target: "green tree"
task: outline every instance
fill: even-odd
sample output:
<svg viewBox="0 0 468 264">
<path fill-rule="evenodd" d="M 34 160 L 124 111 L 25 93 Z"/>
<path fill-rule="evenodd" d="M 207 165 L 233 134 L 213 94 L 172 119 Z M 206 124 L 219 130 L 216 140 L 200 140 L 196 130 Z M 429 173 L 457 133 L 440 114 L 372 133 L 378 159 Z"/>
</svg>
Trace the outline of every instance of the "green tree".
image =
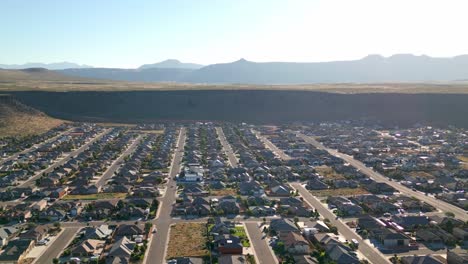
<svg viewBox="0 0 468 264">
<path fill-rule="evenodd" d="M 453 222 L 449 220 L 445 225 L 445 228 L 444 228 L 447 232 L 452 233 L 454 227 Z"/>
<path fill-rule="evenodd" d="M 455 214 L 452 212 L 445 212 L 445 215 L 448 217 L 453 217 L 451 218 L 455 217 Z"/>
<path fill-rule="evenodd" d="M 61 225 L 61 223 L 59 222 L 54 222 L 53 226 L 58 229 L 60 229 Z"/>
</svg>

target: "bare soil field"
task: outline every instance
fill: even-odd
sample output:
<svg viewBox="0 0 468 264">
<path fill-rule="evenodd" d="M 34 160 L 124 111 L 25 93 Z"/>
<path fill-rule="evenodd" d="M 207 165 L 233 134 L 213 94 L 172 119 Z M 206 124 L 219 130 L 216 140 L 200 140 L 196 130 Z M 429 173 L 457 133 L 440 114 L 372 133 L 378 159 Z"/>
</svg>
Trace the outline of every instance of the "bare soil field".
<svg viewBox="0 0 468 264">
<path fill-rule="evenodd" d="M 205 246 L 206 239 L 205 234 L 206 228 L 204 223 L 179 223 L 172 226 L 170 232 L 170 238 L 166 258 L 169 259 L 180 257 L 202 257 L 207 255 L 208 251 Z"/>
<path fill-rule="evenodd" d="M 318 197 L 338 196 L 352 196 L 356 195 L 369 194 L 369 192 L 361 188 L 341 188 L 339 189 L 315 190 L 309 192 L 311 193 L 311 194 Z"/>
<path fill-rule="evenodd" d="M 324 165 L 325 166 L 319 166 L 314 168 L 317 172 L 318 173 L 323 176 L 328 180 L 336 180 L 345 179 L 343 175 L 338 173 L 332 168 Z"/>
<path fill-rule="evenodd" d="M 99 193 L 97 194 L 77 195 L 67 195 L 62 198 L 62 200 L 89 200 L 108 199 L 115 199 L 117 198 L 122 199 L 126 197 L 128 195 L 125 193 Z"/>
<path fill-rule="evenodd" d="M 215 190 L 210 190 L 210 195 L 213 196 L 224 196 L 231 195 L 235 196 L 237 195 L 237 191 L 235 189 L 229 188 L 225 188 L 227 189 Z"/>
<path fill-rule="evenodd" d="M 345 94 L 368 93 L 407 93 L 411 94 L 420 93 L 431 93 L 468 94 L 468 84 L 464 82 L 428 83 L 347 83 L 325 84 L 283 85 L 260 85 L 238 84 L 205 84 L 185 83 L 163 82 L 135 82 L 119 81 L 101 80 L 82 78 L 64 75 L 53 71 L 31 70 L 16 71 L 0 69 L 0 92 L 17 91 L 60 91 L 64 92 L 69 91 L 147 91 L 158 90 L 162 91 L 175 90 L 287 90 L 327 92 Z"/>
</svg>

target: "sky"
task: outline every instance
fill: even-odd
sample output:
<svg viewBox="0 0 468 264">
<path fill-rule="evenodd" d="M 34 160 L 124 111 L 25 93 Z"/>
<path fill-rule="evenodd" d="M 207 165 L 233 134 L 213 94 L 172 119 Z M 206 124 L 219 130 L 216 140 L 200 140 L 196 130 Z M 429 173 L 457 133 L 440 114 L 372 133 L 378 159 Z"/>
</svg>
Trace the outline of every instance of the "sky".
<svg viewBox="0 0 468 264">
<path fill-rule="evenodd" d="M 358 59 L 370 54 L 380 54 L 386 56 L 401 53 L 423 54 L 435 57 L 449 57 L 468 53 L 468 34 L 466 34 L 468 1 L 442 0 L 438 1 L 426 0 L 322 0 L 160 0 L 0 0 L 0 64 L 20 64 L 28 62 L 41 62 L 46 63 L 67 61 L 99 67 L 111 67 L 134 68 L 146 63 L 152 63 L 168 59 L 178 59 L 184 62 L 207 64 L 230 62 L 243 58 L 252 61 L 286 61 L 309 62 Z"/>
</svg>

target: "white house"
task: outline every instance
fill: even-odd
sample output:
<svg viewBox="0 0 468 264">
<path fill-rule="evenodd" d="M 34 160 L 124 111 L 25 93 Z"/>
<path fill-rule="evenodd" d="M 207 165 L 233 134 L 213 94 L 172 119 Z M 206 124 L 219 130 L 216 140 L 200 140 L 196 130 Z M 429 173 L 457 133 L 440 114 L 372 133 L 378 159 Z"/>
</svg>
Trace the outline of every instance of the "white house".
<svg viewBox="0 0 468 264">
<path fill-rule="evenodd" d="M 197 164 L 190 164 L 184 168 L 184 173 L 185 181 L 192 182 L 197 182 L 202 181 L 204 173 L 204 171 L 203 167 Z"/>
</svg>

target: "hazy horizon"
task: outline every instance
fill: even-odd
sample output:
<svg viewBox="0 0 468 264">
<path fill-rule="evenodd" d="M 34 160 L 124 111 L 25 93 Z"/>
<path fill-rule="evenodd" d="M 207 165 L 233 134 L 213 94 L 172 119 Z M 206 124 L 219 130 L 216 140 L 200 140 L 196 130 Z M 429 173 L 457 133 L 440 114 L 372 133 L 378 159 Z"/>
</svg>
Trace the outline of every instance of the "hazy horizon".
<svg viewBox="0 0 468 264">
<path fill-rule="evenodd" d="M 74 2 L 49 0 L 39 1 L 7 1 L 0 2 L 4 20 L 12 22 L 0 30 L 3 40 L 0 64 L 22 64 L 30 62 L 53 63 L 66 61 L 98 67 L 135 68 L 141 65 L 172 59 L 203 65 L 236 61 L 241 58 L 257 62 L 283 61 L 288 62 L 314 62 L 356 60 L 371 54 L 380 54 L 386 57 L 397 54 L 427 55 L 433 57 L 451 57 L 468 53 L 468 38 L 463 32 L 468 20 L 464 13 L 468 6 L 468 2 L 462 1 L 354 1 L 311 1 L 305 0 L 291 1 L 220 1 L 214 2 L 186 1 L 93 1 L 87 0 Z"/>
</svg>

